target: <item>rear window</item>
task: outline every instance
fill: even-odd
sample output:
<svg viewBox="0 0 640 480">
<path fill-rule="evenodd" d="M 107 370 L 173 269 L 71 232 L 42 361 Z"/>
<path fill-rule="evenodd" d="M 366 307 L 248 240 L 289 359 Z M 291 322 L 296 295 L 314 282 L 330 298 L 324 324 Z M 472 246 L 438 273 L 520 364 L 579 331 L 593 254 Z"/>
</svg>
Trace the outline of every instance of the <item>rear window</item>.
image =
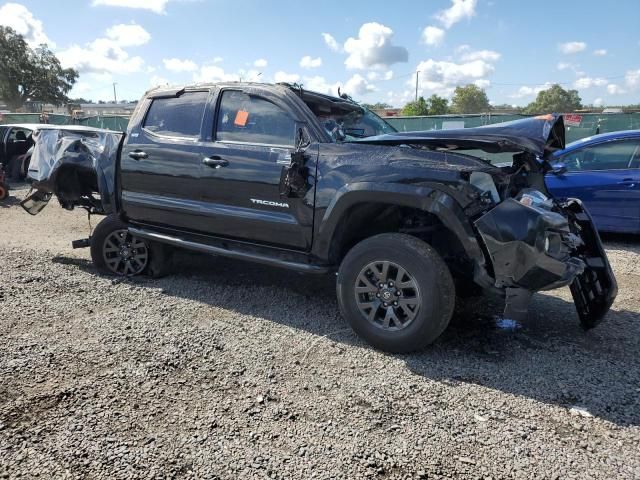
<svg viewBox="0 0 640 480">
<path fill-rule="evenodd" d="M 154 99 L 148 112 L 143 126 L 145 129 L 158 135 L 197 138 L 200 136 L 201 126 L 204 111 L 208 95 L 208 92 L 187 92 L 176 98 L 160 98 Z"/>
</svg>

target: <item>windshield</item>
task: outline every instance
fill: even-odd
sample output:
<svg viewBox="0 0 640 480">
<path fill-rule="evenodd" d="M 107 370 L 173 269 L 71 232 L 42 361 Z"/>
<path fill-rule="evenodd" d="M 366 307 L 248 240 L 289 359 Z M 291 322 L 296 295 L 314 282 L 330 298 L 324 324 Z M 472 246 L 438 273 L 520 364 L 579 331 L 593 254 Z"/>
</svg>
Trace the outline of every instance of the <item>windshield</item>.
<svg viewBox="0 0 640 480">
<path fill-rule="evenodd" d="M 341 142 L 396 132 L 396 129 L 391 126 L 376 114 L 362 107 L 348 111 L 343 110 L 341 111 L 317 115 L 320 122 L 335 142 Z"/>
</svg>

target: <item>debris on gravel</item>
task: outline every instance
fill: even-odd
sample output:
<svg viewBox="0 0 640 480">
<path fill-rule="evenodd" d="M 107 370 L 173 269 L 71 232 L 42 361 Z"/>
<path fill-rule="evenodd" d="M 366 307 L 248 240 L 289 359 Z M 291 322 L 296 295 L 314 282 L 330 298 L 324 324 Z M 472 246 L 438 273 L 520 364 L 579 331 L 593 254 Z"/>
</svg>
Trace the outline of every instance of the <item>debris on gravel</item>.
<svg viewBox="0 0 640 480">
<path fill-rule="evenodd" d="M 416 355 L 389 355 L 373 350 L 357 338 L 337 313 L 334 279 L 309 277 L 256 265 L 184 253 L 176 256 L 173 275 L 160 279 L 136 277 L 119 281 L 96 274 L 87 251 L 70 249 L 70 241 L 89 234 L 84 212 L 66 212 L 52 204 L 36 217 L 29 217 L 11 198 L 0 205 L 0 336 L 0 478 L 208 478 L 213 479 L 288 478 L 495 478 L 640 479 L 640 271 L 640 240 L 632 237 L 607 239 L 606 245 L 619 282 L 620 294 L 603 324 L 587 333 L 581 330 L 568 289 L 536 295 L 528 322 L 503 329 L 484 304 L 471 304 L 459 309 L 450 327 L 432 347 Z M 19 198 L 26 190 L 13 191 Z"/>
</svg>

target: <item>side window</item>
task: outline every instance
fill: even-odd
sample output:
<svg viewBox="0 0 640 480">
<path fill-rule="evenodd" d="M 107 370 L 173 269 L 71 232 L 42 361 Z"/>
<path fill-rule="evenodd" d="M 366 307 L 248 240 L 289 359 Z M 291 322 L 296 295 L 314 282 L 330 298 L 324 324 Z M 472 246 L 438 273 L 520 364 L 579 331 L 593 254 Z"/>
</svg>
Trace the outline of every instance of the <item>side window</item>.
<svg viewBox="0 0 640 480">
<path fill-rule="evenodd" d="M 222 92 L 217 121 L 216 140 L 289 146 L 294 145 L 295 129 L 295 122 L 286 111 L 274 104 L 262 98 L 237 91 L 226 90 Z"/>
<path fill-rule="evenodd" d="M 640 142 L 634 141 L 621 141 L 617 142 L 613 142 L 587 147 L 564 155 L 560 161 L 566 165 L 568 171 L 616 170 L 619 169 L 625 169 L 634 167 L 634 159 L 639 153 Z"/>
<path fill-rule="evenodd" d="M 187 92 L 176 98 L 157 98 L 153 100 L 145 119 L 143 128 L 158 135 L 197 138 L 200 136 L 201 126 L 205 107 L 208 96 L 208 92 Z"/>
</svg>

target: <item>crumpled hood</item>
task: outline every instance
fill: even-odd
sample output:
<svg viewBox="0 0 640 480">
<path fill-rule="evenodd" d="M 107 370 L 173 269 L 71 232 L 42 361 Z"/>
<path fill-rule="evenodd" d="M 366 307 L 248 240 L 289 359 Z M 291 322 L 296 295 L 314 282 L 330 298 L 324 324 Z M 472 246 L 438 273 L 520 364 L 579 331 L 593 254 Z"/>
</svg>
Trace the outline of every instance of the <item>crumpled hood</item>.
<svg viewBox="0 0 640 480">
<path fill-rule="evenodd" d="M 565 135 L 562 115 L 550 114 L 475 128 L 394 133 L 354 140 L 353 143 L 363 143 L 381 145 L 420 145 L 451 150 L 462 149 L 480 149 L 490 153 L 513 152 L 527 151 L 539 157 L 546 159 L 554 152 L 564 148 L 565 142 Z"/>
</svg>

